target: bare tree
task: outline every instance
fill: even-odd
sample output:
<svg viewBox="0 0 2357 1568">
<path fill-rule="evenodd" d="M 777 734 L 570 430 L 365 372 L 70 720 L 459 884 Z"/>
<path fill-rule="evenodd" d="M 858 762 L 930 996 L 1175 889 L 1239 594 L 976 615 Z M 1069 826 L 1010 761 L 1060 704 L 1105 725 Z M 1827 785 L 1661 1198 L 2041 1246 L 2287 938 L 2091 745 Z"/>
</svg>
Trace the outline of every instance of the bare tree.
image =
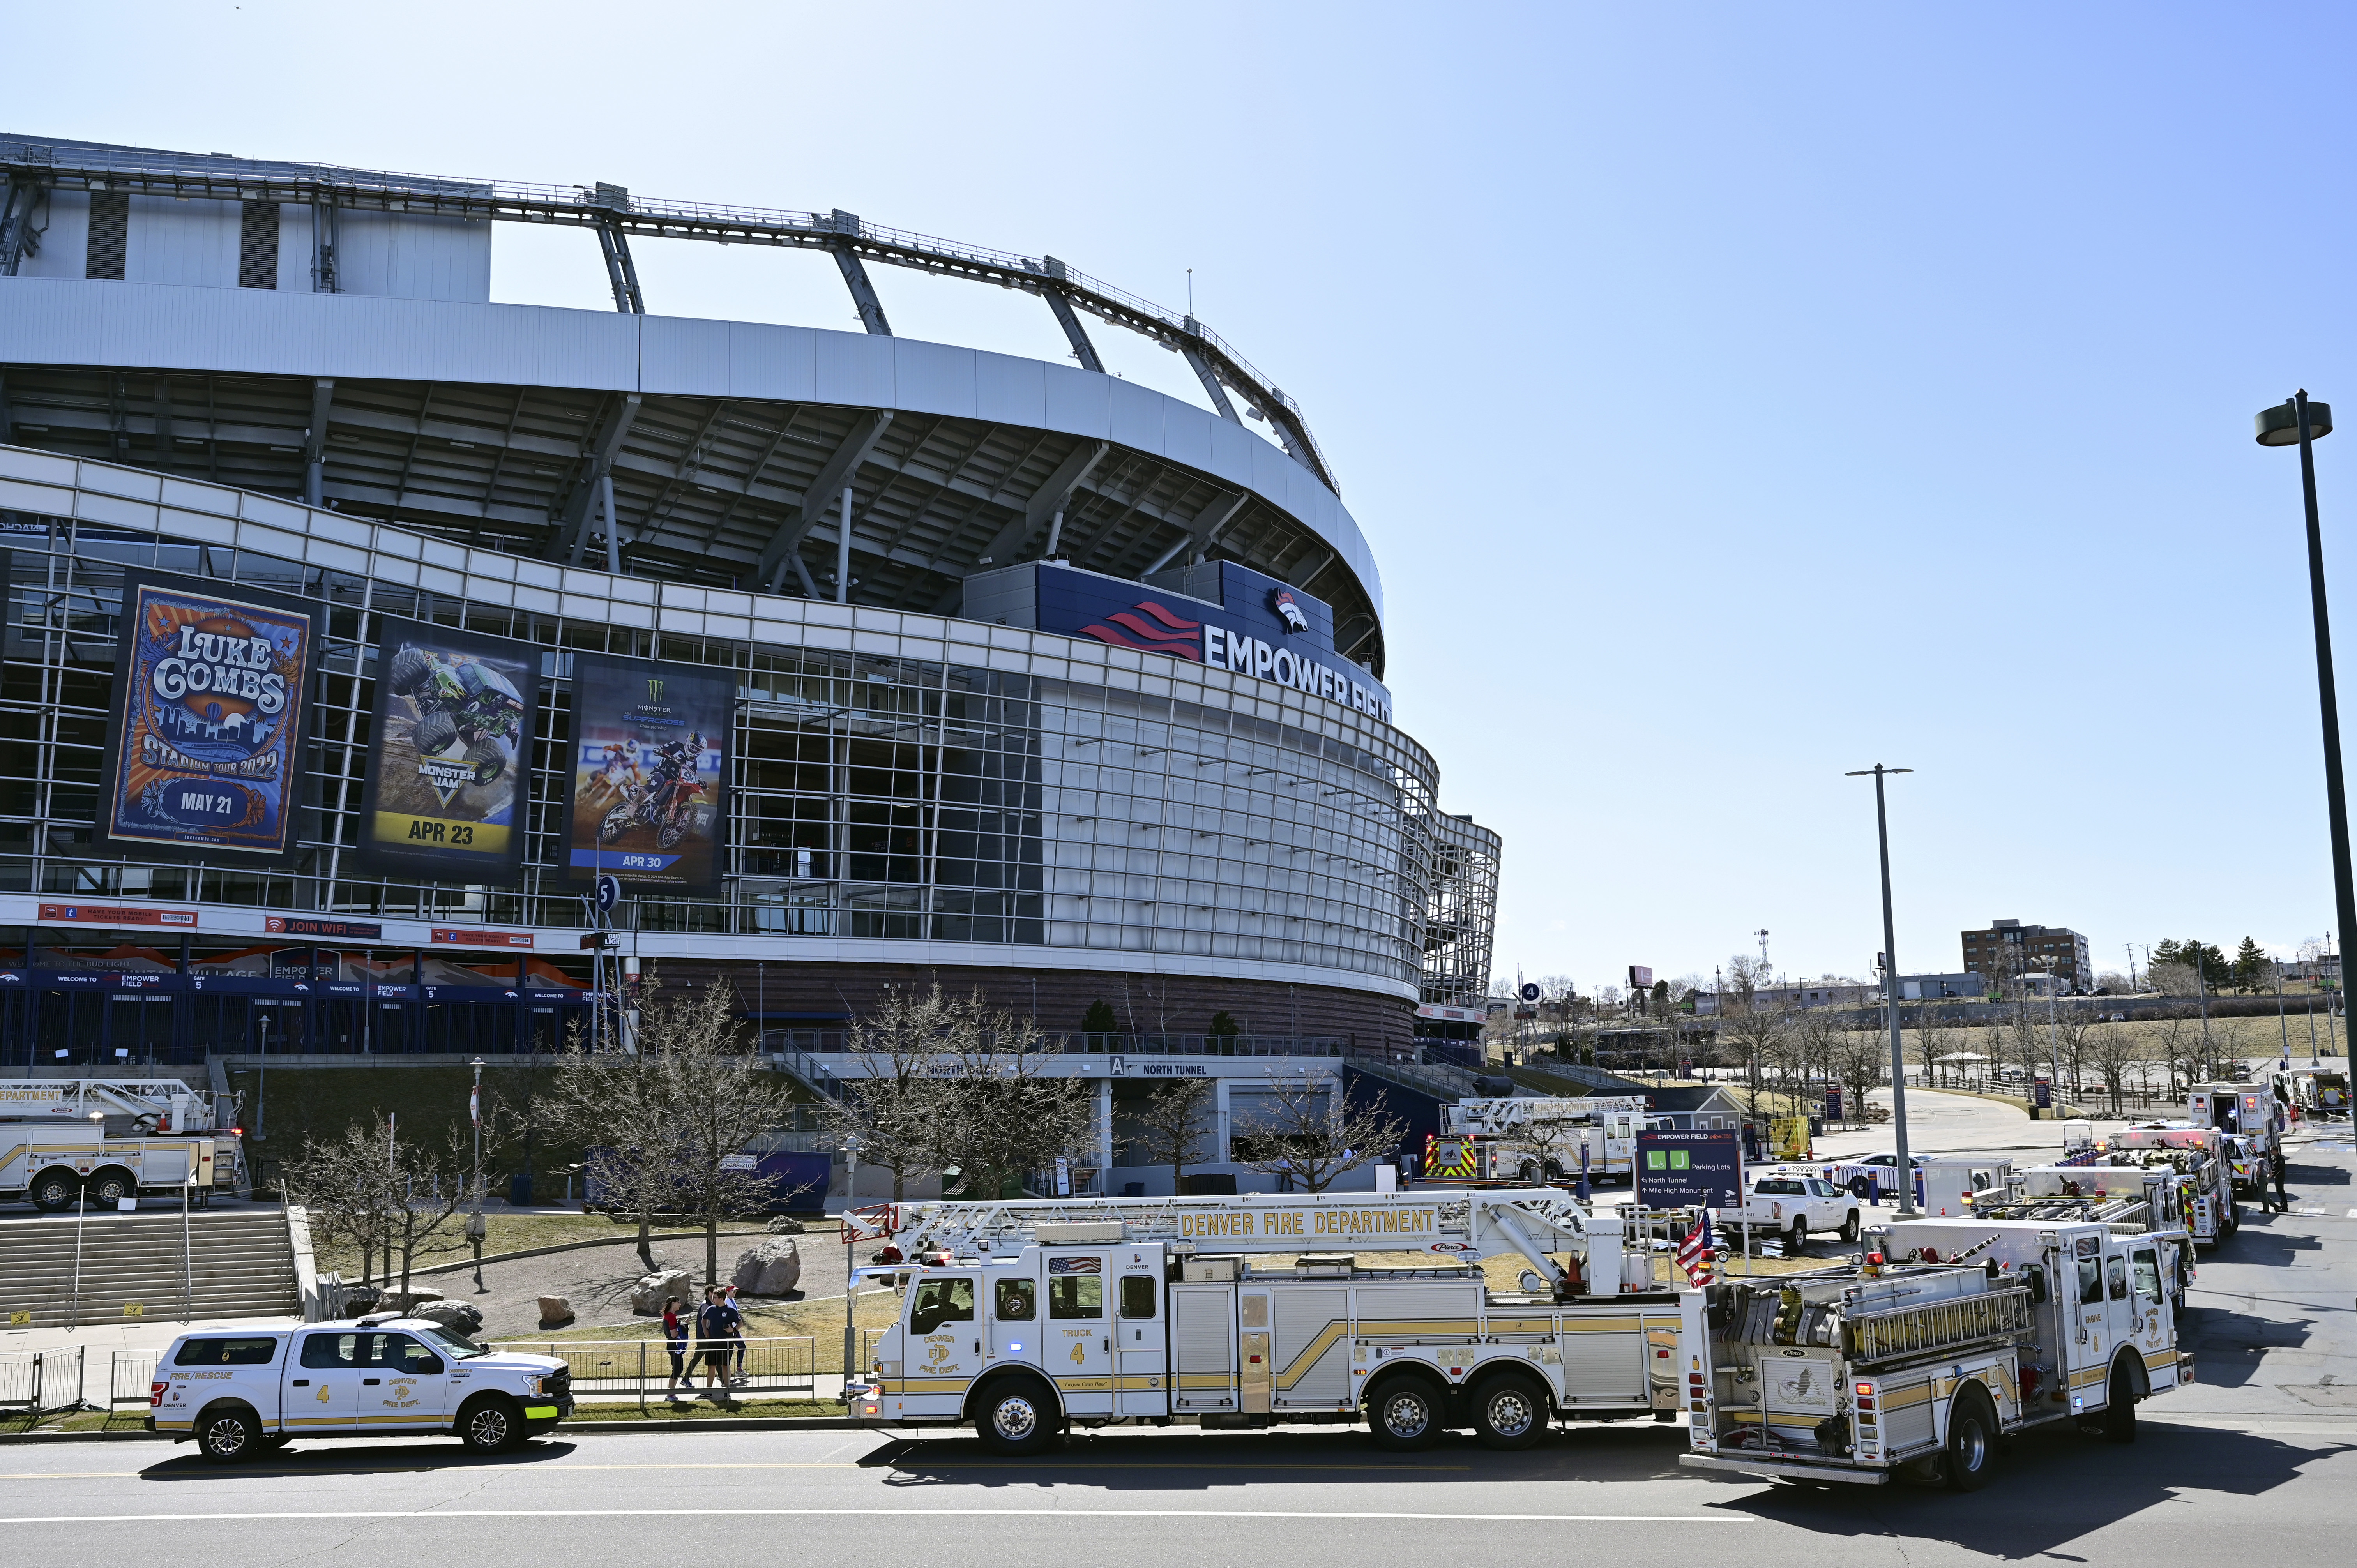
<svg viewBox="0 0 2357 1568">
<path fill-rule="evenodd" d="M 1719 1037 L 1733 1050 L 1746 1071 L 1749 1109 L 1756 1115 L 1764 1075 L 1770 1059 L 1780 1054 L 1781 1043 L 1789 1026 L 1789 1013 L 1770 1004 L 1751 1005 L 1748 991 L 1738 1004 L 1733 1006 L 1720 1020 Z"/>
<path fill-rule="evenodd" d="M 676 1208 L 676 1193 L 661 1155 L 671 1135 L 664 1082 L 643 1040 L 630 1049 L 592 1049 L 593 1033 L 578 1024 L 569 1033 L 545 1091 L 536 1101 L 536 1112 L 551 1132 L 585 1148 L 585 1197 L 613 1212 L 635 1216 L 638 1223 L 637 1251 L 641 1266 L 651 1273 L 657 1268 L 651 1243 L 654 1214 Z M 607 1031 L 605 1039 L 617 1038 L 619 1031 Z"/>
<path fill-rule="evenodd" d="M 1842 1030 L 1836 1038 L 1832 1064 L 1833 1076 L 1848 1090 L 1848 1120 L 1868 1121 L 1868 1092 L 1886 1081 L 1889 1069 L 1889 1041 L 1885 1032 L 1869 1027 Z"/>
<path fill-rule="evenodd" d="M 776 1128 L 790 1116 L 792 1098 L 785 1079 L 770 1070 L 736 1013 L 736 994 L 726 982 L 716 980 L 696 992 L 662 995 L 641 1009 L 638 1034 L 640 1052 L 651 1055 L 669 1132 L 662 1148 L 681 1208 L 704 1221 L 706 1248 L 706 1284 L 718 1283 L 718 1226 L 724 1217 L 757 1211 L 781 1197 L 779 1176 L 759 1171 L 758 1159 L 742 1152 L 755 1137 Z"/>
<path fill-rule="evenodd" d="M 373 1280 L 373 1262 L 382 1248 L 389 1273 L 395 1201 L 392 1166 L 382 1134 L 371 1124 L 353 1123 L 339 1136 L 327 1141 L 307 1140 L 300 1154 L 283 1167 L 282 1187 L 288 1202 L 303 1206 L 308 1212 L 314 1237 L 328 1250 L 350 1249 L 359 1255 L 362 1281 Z"/>
<path fill-rule="evenodd" d="M 2125 1078 L 2129 1066 L 2141 1058 L 2144 1048 L 2140 1040 L 2126 1025 L 2102 1024 L 2092 1026 L 2086 1033 L 2082 1047 L 2085 1061 L 2100 1078 L 2104 1086 L 2112 1115 L 2121 1115 Z"/>
<path fill-rule="evenodd" d="M 1211 1127 L 1207 1116 L 1216 1091 L 1215 1079 L 1191 1077 L 1173 1079 L 1154 1088 L 1135 1115 L 1148 1165 L 1168 1165 L 1172 1170 L 1174 1194 L 1182 1191 L 1186 1165 L 1208 1159 Z"/>
<path fill-rule="evenodd" d="M 904 1200 L 909 1176 L 939 1167 L 938 1133 L 949 1060 L 952 1014 L 959 1007 L 935 985 L 921 993 L 889 986 L 875 1014 L 855 1023 L 845 1035 L 845 1050 L 861 1069 L 843 1076 L 837 1094 L 818 1107 L 821 1122 L 839 1139 L 857 1136 L 860 1160 L 892 1172 L 894 1202 Z"/>
<path fill-rule="evenodd" d="M 1954 1031 L 1941 1018 L 1937 1008 L 1927 1002 L 1918 1005 L 1913 1034 L 1913 1047 L 1918 1066 L 1921 1069 L 1926 1086 L 1935 1086 L 1941 1081 L 1943 1071 L 1940 1059 L 1954 1050 Z"/>
<path fill-rule="evenodd" d="M 954 1168 L 969 1190 L 991 1198 L 1032 1172 L 1047 1169 L 1059 1155 L 1070 1158 L 1093 1144 L 1096 1130 L 1095 1096 L 1086 1079 L 1049 1074 L 1053 1060 L 1034 1020 L 991 1009 L 978 994 L 947 1004 L 944 1019 L 944 1057 L 951 1077 L 940 1100 L 934 1135 L 935 1156 L 945 1173 Z"/>
<path fill-rule="evenodd" d="M 1241 1140 L 1238 1161 L 1254 1170 L 1288 1178 L 1313 1193 L 1322 1193 L 1342 1175 L 1394 1149 L 1406 1134 L 1406 1123 L 1391 1114 L 1382 1096 L 1354 1104 L 1338 1079 L 1316 1079 L 1306 1072 L 1273 1078 L 1261 1122 Z"/>
</svg>

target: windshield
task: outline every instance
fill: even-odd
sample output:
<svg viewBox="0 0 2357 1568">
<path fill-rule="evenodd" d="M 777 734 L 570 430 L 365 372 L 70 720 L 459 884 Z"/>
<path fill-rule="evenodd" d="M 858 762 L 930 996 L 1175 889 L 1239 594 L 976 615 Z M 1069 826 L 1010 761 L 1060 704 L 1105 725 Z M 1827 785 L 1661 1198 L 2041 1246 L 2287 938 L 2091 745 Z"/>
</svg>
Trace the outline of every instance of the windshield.
<svg viewBox="0 0 2357 1568">
<path fill-rule="evenodd" d="M 416 1326 L 409 1327 L 409 1332 L 455 1359 L 467 1359 L 489 1354 L 488 1349 L 447 1330 Z"/>
</svg>

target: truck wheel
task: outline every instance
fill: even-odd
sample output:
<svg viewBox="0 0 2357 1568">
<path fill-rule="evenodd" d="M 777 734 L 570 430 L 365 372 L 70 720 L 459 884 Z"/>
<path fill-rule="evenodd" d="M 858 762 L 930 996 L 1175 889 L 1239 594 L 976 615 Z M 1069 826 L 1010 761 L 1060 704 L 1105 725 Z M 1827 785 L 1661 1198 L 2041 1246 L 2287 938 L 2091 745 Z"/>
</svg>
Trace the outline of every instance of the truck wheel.
<svg viewBox="0 0 2357 1568">
<path fill-rule="evenodd" d="M 44 1211 L 56 1212 L 71 1207 L 80 1184 L 70 1173 L 59 1171 L 47 1171 L 38 1176 L 32 1186 L 31 1197 L 37 1208 Z"/>
<path fill-rule="evenodd" d="M 422 715 L 412 727 L 411 735 L 414 747 L 421 757 L 438 757 L 457 739 L 457 726 L 455 719 L 446 712 L 435 711 Z"/>
<path fill-rule="evenodd" d="M 1998 1427 L 1994 1410 L 1986 1393 L 1976 1385 L 1959 1394 L 1952 1403 L 1945 1453 L 1946 1479 L 1951 1488 L 1962 1492 L 1976 1491 L 1986 1486 L 1996 1459 Z"/>
<path fill-rule="evenodd" d="M 103 1170 L 92 1178 L 86 1188 L 89 1202 L 111 1209 L 124 1198 L 134 1196 L 135 1189 L 129 1176 L 118 1170 Z"/>
<path fill-rule="evenodd" d="M 1808 1241 L 1809 1230 L 1806 1219 L 1796 1215 L 1792 1221 L 1786 1241 L 1786 1257 L 1798 1257 Z"/>
<path fill-rule="evenodd" d="M 242 1405 L 228 1405 L 208 1412 L 199 1423 L 196 1434 L 199 1450 L 206 1460 L 223 1465 L 245 1462 L 262 1450 L 262 1429 L 254 1412 Z"/>
<path fill-rule="evenodd" d="M 390 686 L 396 694 L 406 695 L 424 683 L 431 671 L 431 660 L 425 652 L 413 647 L 404 647 L 394 655 L 390 672 Z"/>
<path fill-rule="evenodd" d="M 1544 1435 L 1547 1424 L 1547 1402 L 1543 1392 L 1525 1378 L 1512 1373 L 1494 1376 L 1477 1387 L 1472 1397 L 1476 1433 L 1484 1446 L 1501 1452 L 1530 1448 Z"/>
<path fill-rule="evenodd" d="M 1395 1452 L 1415 1452 L 1430 1447 L 1438 1440 L 1441 1429 L 1442 1392 L 1420 1377 L 1403 1377 L 1384 1385 L 1367 1406 L 1371 1432 L 1378 1447 Z"/>
<path fill-rule="evenodd" d="M 1840 1240 L 1846 1244 L 1856 1244 L 1861 1237 L 1861 1219 L 1857 1210 L 1853 1209 L 1848 1212 L 1845 1222 L 1839 1232 Z"/>
<path fill-rule="evenodd" d="M 995 1454 L 1010 1456 L 1032 1455 L 1051 1444 L 1058 1427 L 1056 1409 L 1047 1391 L 1032 1380 L 1026 1378 L 1005 1380 L 985 1393 L 976 1409 L 975 1430 L 984 1446 Z"/>
<path fill-rule="evenodd" d="M 464 1445 L 473 1453 L 488 1455 L 504 1452 L 520 1445 L 526 1433 L 522 1412 L 508 1396 L 494 1394 L 481 1397 L 463 1408 L 457 1425 Z"/>
<path fill-rule="evenodd" d="M 1860 1201 L 1867 1201 L 1873 1189 L 1871 1184 L 1866 1176 L 1853 1176 L 1847 1185 L 1847 1190 L 1853 1197 Z"/>
<path fill-rule="evenodd" d="M 2137 1436 L 2136 1395 L 2134 1380 L 2125 1365 L 2115 1364 L 2108 1380 L 2106 1409 L 2102 1415 L 2101 1431 L 2106 1441 L 2115 1444 L 2133 1444 Z"/>
<path fill-rule="evenodd" d="M 487 786 L 500 777 L 506 767 L 506 754 L 493 742 L 483 740 L 469 745 L 466 754 L 466 761 L 473 770 L 477 786 Z"/>
</svg>

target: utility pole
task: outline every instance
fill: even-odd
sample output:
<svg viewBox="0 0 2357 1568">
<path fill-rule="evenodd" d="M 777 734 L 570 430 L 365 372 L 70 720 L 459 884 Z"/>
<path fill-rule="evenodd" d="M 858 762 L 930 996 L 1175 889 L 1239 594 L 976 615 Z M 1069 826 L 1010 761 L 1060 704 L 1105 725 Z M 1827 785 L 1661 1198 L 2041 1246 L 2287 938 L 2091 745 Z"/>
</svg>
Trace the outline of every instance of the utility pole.
<svg viewBox="0 0 2357 1568">
<path fill-rule="evenodd" d="M 1898 1219 L 1904 1219 L 1914 1217 L 1912 1168 L 1906 1122 L 1903 1052 L 1895 984 L 1886 983 L 1886 1004 L 1891 1059 L 1895 1165 L 1894 1174 L 1899 1191 Z M 1887 768 L 1878 762 L 1872 769 L 1850 772 L 1847 777 L 1871 776 L 1875 780 L 1885 949 L 1886 980 L 1897 973 L 1895 930 L 1890 886 L 1885 781 L 1887 776 L 1912 772 L 1906 768 Z M 1760 934 L 1764 959 L 1766 931 Z"/>
<path fill-rule="evenodd" d="M 479 1294 L 486 1289 L 481 1273 L 483 1250 L 487 1229 L 483 1209 L 482 1149 L 480 1103 L 480 1081 L 484 1062 L 479 1056 L 472 1060 L 473 1080 L 469 1100 L 469 1110 L 473 1131 L 473 1183 L 472 1208 L 466 1232 L 475 1261 L 474 1276 Z"/>
<path fill-rule="evenodd" d="M 2134 942 L 2124 944 L 2130 967 L 2131 994 L 2136 993 L 2139 988 L 2136 972 Z"/>
<path fill-rule="evenodd" d="M 845 1136 L 843 1146 L 847 1165 L 846 1189 L 843 1227 L 846 1251 L 845 1321 L 844 1334 L 845 1401 L 847 1408 L 851 1398 L 850 1386 L 858 1370 L 855 1308 L 856 1285 L 854 1230 L 849 1217 L 856 1206 L 856 1182 L 860 1139 L 856 1133 Z"/>
</svg>

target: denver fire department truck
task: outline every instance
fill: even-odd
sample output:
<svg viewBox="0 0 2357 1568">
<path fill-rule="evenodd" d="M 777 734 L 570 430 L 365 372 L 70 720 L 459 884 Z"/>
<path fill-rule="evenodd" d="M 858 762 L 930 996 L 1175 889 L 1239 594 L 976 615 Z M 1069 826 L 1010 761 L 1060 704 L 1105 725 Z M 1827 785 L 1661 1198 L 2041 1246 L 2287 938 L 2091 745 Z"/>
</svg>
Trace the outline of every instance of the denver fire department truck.
<svg viewBox="0 0 2357 1568">
<path fill-rule="evenodd" d="M 45 1212 L 70 1208 L 78 1198 L 109 1208 L 141 1195 L 178 1194 L 190 1184 L 199 1202 L 239 1187 L 240 1143 L 234 1127 L 218 1126 L 212 1098 L 176 1079 L 77 1079 L 0 1082 L 0 1201 L 28 1199 Z"/>
<path fill-rule="evenodd" d="M 1489 1181 L 1532 1186 L 1573 1180 L 1582 1173 L 1582 1149 L 1587 1153 L 1586 1172 L 1593 1181 L 1631 1178 L 1637 1133 L 1667 1120 L 1649 1117 L 1643 1096 L 1551 1097 L 1514 1096 L 1466 1099 L 1442 1109 L 1442 1133 L 1428 1141 L 1423 1177 L 1429 1182 Z"/>
<path fill-rule="evenodd" d="M 2214 1126 L 2241 1139 L 2245 1147 L 2229 1150 L 2227 1157 L 2236 1196 L 2255 1194 L 2269 1182 L 2285 1120 L 2282 1105 L 2269 1085 L 2219 1081 L 2194 1086 L 2190 1092 L 2188 1120 L 2195 1126 Z"/>
<path fill-rule="evenodd" d="M 1559 1417 L 1669 1416 L 1676 1402 L 1677 1294 L 1652 1281 L 1652 1252 L 1624 1255 L 1622 1222 L 1553 1190 L 1493 1190 L 911 1204 L 848 1217 L 854 1238 L 887 1241 L 865 1276 L 891 1278 L 904 1293 L 901 1321 L 877 1341 L 869 1381 L 850 1391 L 853 1415 L 884 1425 L 974 1425 L 986 1446 L 1008 1455 L 1038 1452 L 1068 1427 L 1122 1423 L 1232 1427 L 1367 1421 L 1382 1446 L 1408 1451 L 1431 1444 L 1444 1429 L 1470 1426 L 1491 1448 L 1524 1448 Z M 1525 1263 L 1513 1292 L 1489 1289 L 1480 1261 L 1516 1255 Z M 1420 1266 L 1389 1266 L 1371 1254 L 1415 1254 Z"/>
<path fill-rule="evenodd" d="M 1796 1482 L 1883 1483 L 1900 1471 L 1970 1491 L 1986 1485 L 2002 1435 L 2069 1420 L 2119 1443 L 2135 1440 L 2136 1402 L 2191 1381 L 2191 1356 L 2179 1351 L 2168 1253 L 2183 1236 L 2072 1203 L 2048 1219 L 1908 1220 L 1869 1230 L 1864 1262 L 1804 1273 L 1723 1281 L 1684 1295 L 1679 1361 L 1692 1446 L 1683 1464 Z"/>
<path fill-rule="evenodd" d="M 2101 1201 L 2129 1200 L 2146 1204 L 2150 1224 L 2183 1230 L 2192 1243 L 2213 1248 L 2232 1234 L 2215 1166 L 2204 1173 L 2196 1164 L 2196 1157 L 2185 1151 L 2127 1150 L 2105 1155 L 2093 1163 L 2066 1166 L 2032 1166 L 2015 1173 L 2012 1196 L 2015 1200 L 2082 1197 Z"/>
</svg>

